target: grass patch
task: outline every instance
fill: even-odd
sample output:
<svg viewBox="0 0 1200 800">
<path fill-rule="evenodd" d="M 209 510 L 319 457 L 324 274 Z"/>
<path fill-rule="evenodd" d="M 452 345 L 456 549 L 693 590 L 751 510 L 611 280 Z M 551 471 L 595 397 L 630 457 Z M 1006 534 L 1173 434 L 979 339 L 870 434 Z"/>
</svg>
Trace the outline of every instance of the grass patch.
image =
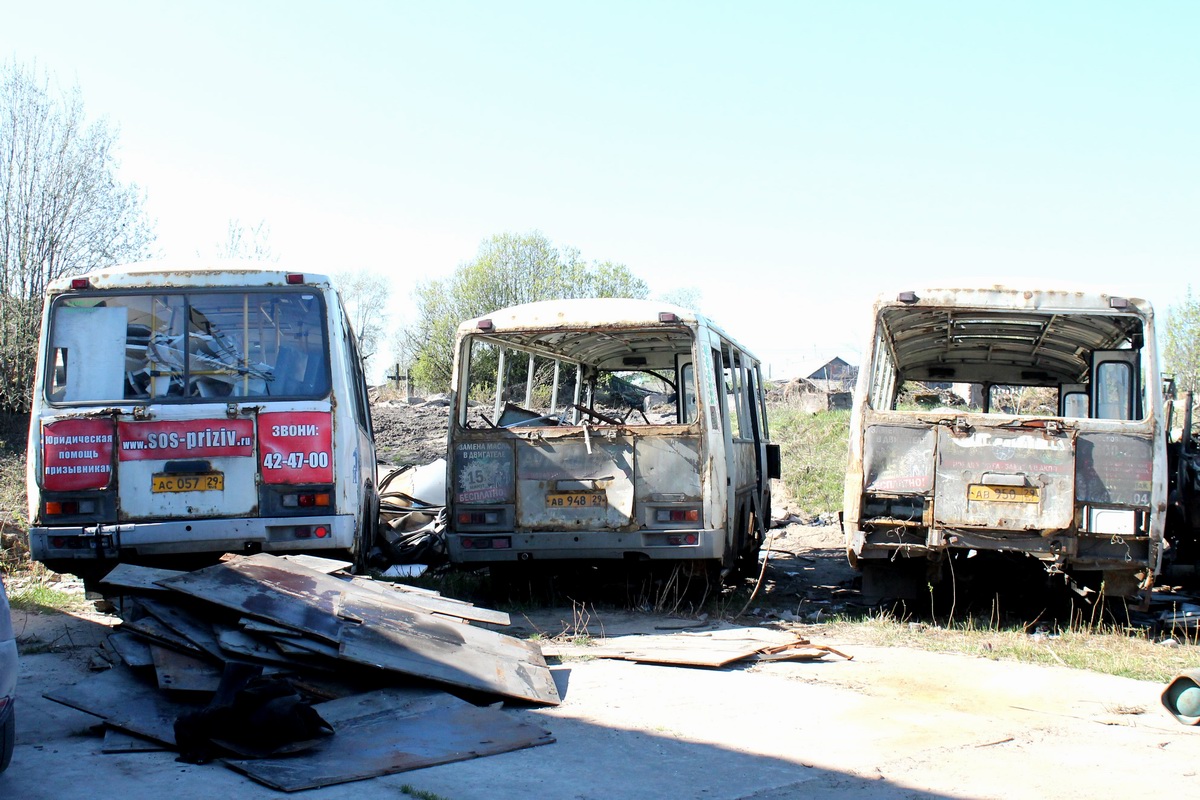
<svg viewBox="0 0 1200 800">
<path fill-rule="evenodd" d="M 806 513 L 815 515 L 840 510 L 842 503 L 847 460 L 850 411 L 840 410 L 811 413 L 782 405 L 773 405 L 768 408 L 771 440 L 781 446 L 782 464 L 782 480 L 790 496 Z"/>
<path fill-rule="evenodd" d="M 824 638 L 836 638 L 840 641 L 876 646 L 903 647 L 931 652 L 955 653 L 1003 661 L 1012 661 L 1048 666 L 1064 666 L 1163 684 L 1196 664 L 1196 651 L 1185 638 L 1177 648 L 1156 643 L 1146 632 L 1111 625 L 1099 626 L 1082 625 L 1031 634 L 1023 626 L 997 627 L 985 619 L 971 619 L 946 627 L 909 622 L 884 612 L 865 618 L 834 617 L 833 621 L 808 629 Z"/>
<path fill-rule="evenodd" d="M 46 583 L 34 580 L 30 581 L 14 582 L 7 590 L 11 608 L 31 611 L 64 611 L 82 607 L 87 604 L 82 595 L 67 592 Z"/>
<path fill-rule="evenodd" d="M 449 800 L 443 796 L 433 792 L 416 788 L 407 784 L 405 784 L 400 787 L 402 793 L 418 800 Z"/>
<path fill-rule="evenodd" d="M 27 506 L 26 502 L 25 475 L 26 462 L 24 453 L 13 453 L 0 448 L 0 571 L 11 573 L 28 567 L 29 563 Z"/>
</svg>

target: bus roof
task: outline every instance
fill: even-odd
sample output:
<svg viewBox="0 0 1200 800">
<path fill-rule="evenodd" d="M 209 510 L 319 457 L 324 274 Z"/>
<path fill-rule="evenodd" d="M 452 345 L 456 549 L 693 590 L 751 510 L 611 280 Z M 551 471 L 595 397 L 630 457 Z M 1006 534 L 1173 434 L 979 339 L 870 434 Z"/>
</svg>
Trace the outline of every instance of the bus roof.
<svg viewBox="0 0 1200 800">
<path fill-rule="evenodd" d="M 673 313 L 678 321 L 689 326 L 704 326 L 714 331 L 748 355 L 753 355 L 710 319 L 694 311 L 664 301 L 622 298 L 575 298 L 540 301 L 503 308 L 463 322 L 458 329 L 459 338 L 479 331 L 479 323 L 484 320 L 491 320 L 490 334 L 517 331 L 593 328 L 646 324 L 654 326 L 661 323 L 660 313 Z"/>
<path fill-rule="evenodd" d="M 223 287 L 228 286 L 274 286 L 287 284 L 286 276 L 290 274 L 302 274 L 304 285 L 323 287 L 333 286 L 327 274 L 303 273 L 260 262 L 222 259 L 173 260 L 163 259 L 106 267 L 83 274 L 59 278 L 49 284 L 48 291 L 54 293 L 70 291 L 73 279 L 87 279 L 91 289 L 131 289 L 173 286 Z"/>
<path fill-rule="evenodd" d="M 915 287 L 905 287 L 900 291 L 882 293 L 877 296 L 875 304 L 877 308 L 889 306 L 936 306 L 1008 309 L 1026 311 L 1054 311 L 1086 313 L 1125 312 L 1135 310 L 1144 316 L 1152 316 L 1152 305 L 1146 300 L 1093 286 L 1074 285 L 1040 281 L 1037 288 L 992 283 Z M 1126 300 L 1128 305 L 1121 305 L 1120 300 Z M 1119 300 L 1116 305 L 1111 302 L 1115 299 Z"/>
</svg>

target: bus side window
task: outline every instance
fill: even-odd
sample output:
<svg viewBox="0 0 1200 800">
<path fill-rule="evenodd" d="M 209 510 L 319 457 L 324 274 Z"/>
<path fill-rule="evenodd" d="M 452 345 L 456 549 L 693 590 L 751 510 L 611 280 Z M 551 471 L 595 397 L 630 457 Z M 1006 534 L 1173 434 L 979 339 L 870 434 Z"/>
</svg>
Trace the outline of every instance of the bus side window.
<svg viewBox="0 0 1200 800">
<path fill-rule="evenodd" d="M 1109 361 L 1098 365 L 1096 372 L 1096 417 L 1104 419 L 1117 419 L 1126 420 L 1132 418 L 1131 400 L 1132 396 L 1132 369 L 1131 364 Z"/>
<path fill-rule="evenodd" d="M 694 366 L 690 361 L 680 364 L 677 375 L 677 395 L 678 401 L 677 406 L 678 420 L 679 424 L 689 424 L 697 419 L 697 399 L 694 376 Z"/>
</svg>

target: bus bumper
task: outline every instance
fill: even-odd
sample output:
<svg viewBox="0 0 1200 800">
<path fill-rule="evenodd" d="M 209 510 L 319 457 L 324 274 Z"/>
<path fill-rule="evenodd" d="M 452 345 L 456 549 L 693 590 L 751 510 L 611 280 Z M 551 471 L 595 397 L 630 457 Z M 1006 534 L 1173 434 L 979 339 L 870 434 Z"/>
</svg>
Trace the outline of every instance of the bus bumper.
<svg viewBox="0 0 1200 800">
<path fill-rule="evenodd" d="M 354 543 L 355 518 L 352 514 L 324 517 L 305 517 L 218 519 L 199 519 L 145 523 L 130 523 L 92 526 L 30 527 L 29 534 L 31 557 L 37 561 L 117 559 L 122 553 L 144 556 L 224 552 L 242 553 L 247 552 L 349 550 Z M 322 527 L 326 535 L 319 535 Z"/>
<path fill-rule="evenodd" d="M 705 529 L 701 530 L 636 531 L 447 532 L 448 553 L 451 563 L 480 563 L 525 562 L 533 560 L 620 560 L 628 555 L 653 560 L 698 560 L 723 558 L 725 531 Z"/>
</svg>

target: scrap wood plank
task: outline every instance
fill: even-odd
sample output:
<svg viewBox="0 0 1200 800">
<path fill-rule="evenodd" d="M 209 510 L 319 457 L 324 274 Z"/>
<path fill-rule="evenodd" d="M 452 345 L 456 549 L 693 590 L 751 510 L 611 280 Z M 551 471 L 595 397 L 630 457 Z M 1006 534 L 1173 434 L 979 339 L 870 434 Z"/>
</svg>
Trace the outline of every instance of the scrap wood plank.
<svg viewBox="0 0 1200 800">
<path fill-rule="evenodd" d="M 363 622 L 357 625 L 348 619 L 343 628 L 339 649 L 342 659 L 468 688 L 545 704 L 561 703 L 556 685 L 537 644 L 486 629 L 450 621 L 430 614 L 394 608 L 371 597 L 348 595 L 344 601 L 343 615 Z"/>
<path fill-rule="evenodd" d="M 165 593 L 169 591 L 156 582 L 178 576 L 186 573 L 182 571 L 148 567 L 123 563 L 117 565 L 101 579 L 100 583 L 113 588 L 155 593 Z"/>
<path fill-rule="evenodd" d="M 153 661 L 159 688 L 167 690 L 215 692 L 220 684 L 221 670 L 208 662 L 158 645 L 149 645 Z"/>
<path fill-rule="evenodd" d="M 317 748 L 299 757 L 245 760 L 225 759 L 226 765 L 270 787 L 284 791 L 297 791 L 370 778 L 430 766 L 512 751 L 550 743 L 555 740 L 548 731 L 516 719 L 500 709 L 488 707 L 480 708 L 447 695 L 430 706 L 414 713 L 410 708 L 389 708 L 386 704 L 371 702 L 375 713 L 345 717 L 329 713 L 328 703 L 315 706 L 319 713 L 333 724 L 337 734 L 322 741 Z"/>
<path fill-rule="evenodd" d="M 179 715 L 202 708 L 204 703 L 186 701 L 162 692 L 155 686 L 141 680 L 129 669 L 118 665 L 112 669 L 89 677 L 71 686 L 66 686 L 44 694 L 45 698 L 101 718 L 109 725 L 120 730 L 160 742 L 171 748 L 175 748 L 174 723 Z"/>
<path fill-rule="evenodd" d="M 134 633 L 120 631 L 109 634 L 108 641 L 110 645 L 126 665 L 133 667 L 147 667 L 153 665 L 153 659 L 148 644 Z"/>
<path fill-rule="evenodd" d="M 152 642 L 165 645 L 190 654 L 200 654 L 205 652 L 193 643 L 177 634 L 156 618 L 147 614 L 136 619 L 124 618 L 118 630 L 125 631 L 131 631 Z"/>
<path fill-rule="evenodd" d="M 218 642 L 212 624 L 191 611 L 176 604 L 153 598 L 141 598 L 138 603 L 148 614 L 161 622 L 176 634 L 218 661 L 222 661 L 225 657 Z"/>
<path fill-rule="evenodd" d="M 216 629 L 218 640 L 227 657 L 232 657 L 284 666 L 300 668 L 313 668 L 309 661 L 301 662 L 282 652 L 270 641 L 261 639 L 237 629 L 218 625 Z"/>
<path fill-rule="evenodd" d="M 160 743 L 110 727 L 105 727 L 104 736 L 100 751 L 106 754 L 155 752 L 161 752 L 169 749 Z"/>
</svg>

